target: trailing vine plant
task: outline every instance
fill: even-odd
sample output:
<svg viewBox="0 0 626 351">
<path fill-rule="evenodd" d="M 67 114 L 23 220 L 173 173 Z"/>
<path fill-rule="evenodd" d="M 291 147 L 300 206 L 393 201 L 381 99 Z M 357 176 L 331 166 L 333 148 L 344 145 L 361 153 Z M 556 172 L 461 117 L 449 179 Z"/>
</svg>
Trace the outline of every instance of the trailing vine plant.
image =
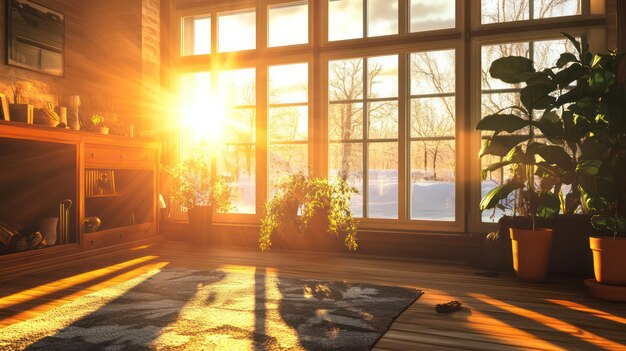
<svg viewBox="0 0 626 351">
<path fill-rule="evenodd" d="M 317 215 L 325 215 L 328 223 L 326 230 L 328 234 L 338 237 L 340 233 L 345 234 L 344 243 L 349 250 L 353 251 L 357 249 L 356 222 L 350 209 L 350 201 L 352 194 L 357 192 L 356 188 L 349 186 L 345 179 L 339 177 L 332 180 L 307 176 L 302 173 L 298 173 L 287 177 L 281 181 L 277 194 L 266 203 L 264 214 L 261 224 L 259 244 L 262 251 L 268 250 L 271 246 L 271 237 L 278 231 L 295 231 L 299 233 L 306 233 L 311 231 L 311 220 Z"/>
</svg>

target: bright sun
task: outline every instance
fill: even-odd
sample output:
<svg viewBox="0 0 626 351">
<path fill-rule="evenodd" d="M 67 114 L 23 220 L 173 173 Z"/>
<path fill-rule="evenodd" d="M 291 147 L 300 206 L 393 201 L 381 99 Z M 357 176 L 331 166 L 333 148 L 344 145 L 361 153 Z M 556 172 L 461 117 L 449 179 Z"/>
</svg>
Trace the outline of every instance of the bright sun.
<svg viewBox="0 0 626 351">
<path fill-rule="evenodd" d="M 223 141 L 224 131 L 225 131 L 226 111 L 224 99 L 210 94 L 206 95 L 201 90 L 196 90 L 193 94 L 192 103 L 181 106 L 182 123 L 184 127 L 191 131 L 193 136 L 194 142 L 202 142 L 210 144 L 219 144 Z"/>
</svg>

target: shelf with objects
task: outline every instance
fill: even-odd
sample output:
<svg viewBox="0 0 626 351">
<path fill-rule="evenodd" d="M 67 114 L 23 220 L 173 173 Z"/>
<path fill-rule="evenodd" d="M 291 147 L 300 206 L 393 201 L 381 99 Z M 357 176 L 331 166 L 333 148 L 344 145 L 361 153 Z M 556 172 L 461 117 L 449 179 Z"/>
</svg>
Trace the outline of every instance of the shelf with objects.
<svg viewBox="0 0 626 351">
<path fill-rule="evenodd" d="M 11 121 L 0 121 L 0 279 L 39 271 L 46 267 L 66 264 L 82 257 L 134 247 L 141 247 L 163 239 L 158 234 L 157 203 L 159 144 L 152 140 L 113 135 L 103 135 L 57 127 L 41 126 Z M 85 220 L 95 216 L 100 217 L 100 225 L 96 232 L 92 227 L 85 229 Z M 86 177 L 91 177 L 100 183 L 87 188 Z"/>
<path fill-rule="evenodd" d="M 83 223 L 83 229 L 85 234 L 111 229 L 154 222 L 154 193 L 155 185 L 153 181 L 154 175 L 151 170 L 123 169 L 85 169 L 85 215 Z"/>
<path fill-rule="evenodd" d="M 77 144 L 52 142 L 4 137 L 0 137 L 0 207 L 0 254 L 5 255 L 48 248 L 68 244 L 78 243 L 77 220 L 77 171 L 78 155 Z"/>
</svg>

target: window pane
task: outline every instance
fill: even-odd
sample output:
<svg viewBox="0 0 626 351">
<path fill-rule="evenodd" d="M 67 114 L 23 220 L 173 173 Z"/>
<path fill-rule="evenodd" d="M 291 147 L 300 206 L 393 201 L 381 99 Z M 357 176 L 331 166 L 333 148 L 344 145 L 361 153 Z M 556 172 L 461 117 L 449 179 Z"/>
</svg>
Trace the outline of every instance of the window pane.
<svg viewBox="0 0 626 351">
<path fill-rule="evenodd" d="M 385 218 L 398 219 L 398 143 L 384 143 L 370 143 L 368 146 L 368 162 L 369 166 L 368 173 L 368 218 Z"/>
<path fill-rule="evenodd" d="M 255 71 L 254 67 L 249 69 L 234 70 L 228 71 L 223 71 L 219 73 L 219 86 L 220 98 L 229 106 L 255 105 L 256 91 Z"/>
<path fill-rule="evenodd" d="M 455 28 L 455 0 L 440 0 L 436 1 L 428 0 L 411 0 L 410 4 L 411 6 L 410 11 L 411 15 L 410 22 L 410 32 L 416 32 L 451 28 Z"/>
<path fill-rule="evenodd" d="M 504 167 L 506 168 L 488 173 L 486 180 L 481 181 L 481 198 L 494 188 L 506 182 L 512 176 L 510 167 Z M 495 209 L 493 210 L 489 210 L 483 211 L 481 217 L 483 222 L 495 223 L 506 213 L 500 209 Z M 481 169 L 483 169 L 489 165 L 501 161 L 502 158 L 494 156 L 486 156 L 481 159 Z M 512 205 L 514 195 L 513 193 L 505 200 L 500 203 Z"/>
<path fill-rule="evenodd" d="M 390 56 L 372 57 L 367 60 L 368 72 L 368 98 L 398 97 L 398 55 L 392 55 Z"/>
<path fill-rule="evenodd" d="M 363 38 L 363 0 L 329 0 L 329 18 L 328 31 L 329 41 L 344 40 L 346 39 Z"/>
<path fill-rule="evenodd" d="M 501 80 L 492 78 L 489 71 L 491 65 L 496 59 L 507 56 L 518 56 L 529 57 L 529 42 L 520 42 L 518 43 L 506 43 L 494 45 L 483 46 L 481 50 L 481 61 L 482 71 L 481 75 L 482 83 L 481 82 L 482 89 L 496 89 L 521 88 L 521 84 L 515 84 L 515 85 L 502 82 Z"/>
<path fill-rule="evenodd" d="M 271 144 L 269 148 L 269 172 L 268 176 L 269 182 L 269 198 L 273 197 L 276 193 L 277 187 L 283 177 L 300 172 L 307 174 L 308 168 L 308 148 L 307 144 Z"/>
<path fill-rule="evenodd" d="M 358 190 L 358 194 L 353 194 L 350 207 L 355 217 L 363 217 L 363 147 L 361 143 L 331 143 L 329 146 L 329 175 L 331 178 L 337 176 L 346 178 L 349 185 L 354 187 Z"/>
<path fill-rule="evenodd" d="M 565 16 L 577 15 L 581 14 L 581 0 L 558 0 L 560 1 L 548 0 L 521 1 L 515 0 L 481 0 L 481 23 L 484 24 L 505 22 Z"/>
<path fill-rule="evenodd" d="M 225 145 L 223 150 L 222 157 L 218 157 L 217 170 L 218 175 L 226 177 L 232 187 L 234 208 L 230 213 L 239 213 L 254 214 L 256 211 L 255 198 L 255 186 L 256 166 L 255 162 L 256 154 L 256 150 L 254 144 L 238 144 L 234 145 Z"/>
<path fill-rule="evenodd" d="M 363 95 L 363 59 L 350 59 L 348 60 L 337 60 L 329 62 L 329 101 L 350 101 L 362 99 Z"/>
<path fill-rule="evenodd" d="M 181 125 L 187 137 L 184 141 L 183 153 L 201 139 L 211 134 L 207 129 L 212 122 L 212 118 L 220 118 L 220 116 L 214 116 L 209 113 L 206 108 L 207 102 L 212 96 L 211 85 L 211 76 L 210 72 L 199 72 L 195 73 L 190 73 L 181 75 L 180 115 L 181 119 Z"/>
<path fill-rule="evenodd" d="M 288 106 L 290 107 L 270 108 L 268 125 L 270 133 L 270 141 L 306 141 L 308 138 L 308 106 Z"/>
<path fill-rule="evenodd" d="M 398 105 L 397 101 L 385 101 L 383 102 L 375 102 L 369 103 L 368 116 L 368 139 L 390 139 L 397 138 L 398 134 Z"/>
<path fill-rule="evenodd" d="M 411 152 L 410 161 L 411 171 L 411 219 L 443 221 L 455 221 L 455 144 L 454 140 L 437 140 L 433 141 L 411 141 Z"/>
<path fill-rule="evenodd" d="M 202 17 L 186 17 L 182 19 L 182 56 L 209 54 L 211 53 L 211 20 L 209 16 L 204 16 Z"/>
<path fill-rule="evenodd" d="M 277 66 L 271 66 L 269 69 L 269 98 L 270 104 L 287 103 L 302 103 L 308 101 L 308 63 L 296 64 Z"/>
<path fill-rule="evenodd" d="M 218 52 L 227 52 L 256 49 L 256 14 L 255 10 L 247 10 L 238 12 L 218 14 Z"/>
<path fill-rule="evenodd" d="M 558 1 L 550 0 L 534 0 L 534 5 L 533 18 L 542 18 L 557 17 L 575 15 L 581 14 L 581 0 L 562 0 Z"/>
<path fill-rule="evenodd" d="M 363 103 L 355 103 L 353 104 L 333 104 L 329 105 L 329 140 L 348 140 L 363 139 Z"/>
<path fill-rule="evenodd" d="M 269 31 L 268 46 L 271 47 L 308 43 L 308 5 L 305 0 L 304 2 L 300 2 L 284 4 L 269 7 L 268 11 L 269 23 Z"/>
<path fill-rule="evenodd" d="M 440 97 L 438 98 L 420 98 L 411 100 L 411 127 L 410 134 L 412 138 L 427 138 L 440 137 L 444 136 L 453 138 L 455 135 L 455 97 Z"/>
<path fill-rule="evenodd" d="M 255 124 L 255 108 L 233 108 L 228 110 L 227 114 L 224 139 L 225 143 L 254 143 L 256 131 Z"/>
<path fill-rule="evenodd" d="M 482 95 L 481 112 L 482 117 L 495 113 L 506 107 L 511 106 L 520 106 L 521 104 L 520 98 L 518 93 L 491 93 Z"/>
<path fill-rule="evenodd" d="M 481 0 L 481 23 L 484 24 L 506 22 L 513 21 L 528 20 L 530 15 L 529 10 L 529 1 L 525 0 L 522 1 L 518 0 Z"/>
<path fill-rule="evenodd" d="M 398 34 L 398 1 L 388 0 L 368 0 L 368 12 L 367 16 L 368 26 L 368 37 Z"/>
<path fill-rule="evenodd" d="M 436 94 L 453 93 L 455 90 L 455 50 L 446 50 L 440 51 L 414 53 L 410 55 L 411 83 L 411 95 L 428 94 Z"/>
<path fill-rule="evenodd" d="M 563 52 L 567 52 L 576 53 L 576 50 L 568 39 L 559 39 L 557 40 L 550 40 L 533 42 L 533 49 L 535 68 L 538 70 L 555 66 L 558 59 Z"/>
</svg>

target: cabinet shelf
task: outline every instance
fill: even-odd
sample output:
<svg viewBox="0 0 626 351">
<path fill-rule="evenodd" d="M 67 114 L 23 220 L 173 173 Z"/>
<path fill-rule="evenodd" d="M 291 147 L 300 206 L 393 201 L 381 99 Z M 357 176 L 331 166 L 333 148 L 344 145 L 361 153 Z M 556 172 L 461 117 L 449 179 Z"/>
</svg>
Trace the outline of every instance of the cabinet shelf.
<svg viewBox="0 0 626 351">
<path fill-rule="evenodd" d="M 120 197 L 124 195 L 123 193 L 117 193 L 113 194 L 107 194 L 89 195 L 85 195 L 85 199 L 98 198 L 105 198 Z"/>
</svg>

